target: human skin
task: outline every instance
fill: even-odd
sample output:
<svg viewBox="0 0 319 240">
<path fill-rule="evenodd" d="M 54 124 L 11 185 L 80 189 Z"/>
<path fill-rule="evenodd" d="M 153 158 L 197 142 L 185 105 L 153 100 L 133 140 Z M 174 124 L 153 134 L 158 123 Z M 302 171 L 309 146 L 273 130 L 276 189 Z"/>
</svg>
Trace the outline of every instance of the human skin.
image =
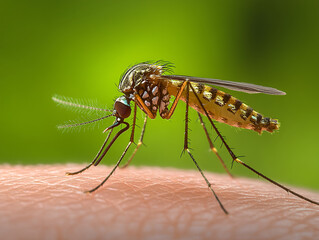
<svg viewBox="0 0 319 240">
<path fill-rule="evenodd" d="M 270 184 L 257 179 L 236 178 L 232 179 L 226 175 L 205 173 L 228 212 L 229 216 L 223 212 L 202 178 L 199 172 L 182 170 L 145 167 L 141 168 L 129 167 L 125 169 L 118 169 L 112 177 L 96 193 L 84 195 L 83 191 L 95 187 L 110 171 L 111 167 L 101 166 L 90 169 L 80 175 L 66 176 L 64 171 L 72 171 L 80 169 L 84 165 L 46 165 L 22 166 L 0 165 L 0 239 L 139 239 L 301 239 L 319 239 L 319 206 L 304 201 Z M 319 201 L 319 194 L 306 190 L 293 188 L 298 192 L 314 200 Z"/>
</svg>

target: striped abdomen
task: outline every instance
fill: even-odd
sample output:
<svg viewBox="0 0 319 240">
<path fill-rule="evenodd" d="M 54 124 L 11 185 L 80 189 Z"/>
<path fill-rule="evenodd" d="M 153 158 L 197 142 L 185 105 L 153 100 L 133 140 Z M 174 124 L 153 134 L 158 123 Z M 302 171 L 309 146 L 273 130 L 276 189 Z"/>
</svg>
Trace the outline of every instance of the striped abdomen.
<svg viewBox="0 0 319 240">
<path fill-rule="evenodd" d="M 279 129 L 279 124 L 277 120 L 264 117 L 260 114 L 248 106 L 229 94 L 223 92 L 214 88 L 203 84 L 197 83 L 192 82 L 191 84 L 195 91 L 198 95 L 200 99 L 208 113 L 210 117 L 216 120 L 227 124 L 233 126 L 241 128 L 250 129 L 260 133 L 263 131 L 273 132 L 273 130 Z M 205 113 L 199 104 L 194 94 L 189 94 L 189 105 L 194 109 L 204 115 Z M 181 81 L 168 81 L 168 90 L 169 94 L 176 96 L 178 90 L 180 85 L 181 85 Z M 180 99 L 185 102 L 186 98 L 186 94 L 185 90 Z M 190 93 L 192 90 L 190 87 Z"/>
</svg>

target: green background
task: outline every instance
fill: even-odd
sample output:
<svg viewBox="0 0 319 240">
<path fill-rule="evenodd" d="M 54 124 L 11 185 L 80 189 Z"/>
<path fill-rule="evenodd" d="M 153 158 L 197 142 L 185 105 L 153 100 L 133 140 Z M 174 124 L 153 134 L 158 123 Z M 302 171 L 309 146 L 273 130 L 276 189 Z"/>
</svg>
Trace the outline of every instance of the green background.
<svg viewBox="0 0 319 240">
<path fill-rule="evenodd" d="M 237 155 L 246 155 L 242 159 L 270 177 L 280 182 L 319 189 L 318 103 L 317 92 L 319 81 L 319 1 L 214 1 L 165 1 L 12 1 L 0 1 L 0 58 L 1 100 L 1 163 L 20 164 L 49 164 L 70 162 L 89 163 L 102 143 L 105 136 L 101 131 L 112 123 L 112 119 L 104 120 L 100 127 L 84 128 L 80 131 L 60 132 L 55 126 L 70 119 L 77 119 L 79 115 L 57 106 L 50 98 L 55 94 L 82 99 L 97 99 L 103 106 L 111 108 L 115 98 L 121 95 L 117 88 L 120 76 L 129 65 L 148 60 L 166 60 L 175 63 L 175 74 L 215 78 L 252 83 L 274 87 L 287 92 L 287 96 L 256 95 L 227 91 L 264 115 L 280 119 L 281 130 L 273 134 L 265 133 L 261 135 L 249 130 L 241 130 L 218 122 L 219 128 Z M 171 120 L 163 120 L 159 117 L 150 121 L 146 129 L 145 144 L 137 154 L 132 164 L 141 165 L 196 169 L 187 155 L 180 156 L 183 146 L 185 104 L 181 102 Z M 190 137 L 194 155 L 202 168 L 207 171 L 223 172 L 219 162 L 210 150 L 195 111 L 191 111 Z M 129 133 L 120 137 L 104 160 L 105 164 L 114 165 L 129 140 Z M 236 175 L 256 177 L 246 169 L 236 164 L 231 171 Z M 223 146 L 220 150 L 220 139 L 215 142 L 228 166 L 232 161 Z M 138 111 L 139 125 L 142 126 L 143 114 Z"/>
</svg>

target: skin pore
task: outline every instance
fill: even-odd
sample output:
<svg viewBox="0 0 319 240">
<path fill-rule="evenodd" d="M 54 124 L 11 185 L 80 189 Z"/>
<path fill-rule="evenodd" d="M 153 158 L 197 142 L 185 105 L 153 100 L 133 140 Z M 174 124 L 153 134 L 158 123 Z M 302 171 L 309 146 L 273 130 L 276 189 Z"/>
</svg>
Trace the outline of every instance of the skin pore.
<svg viewBox="0 0 319 240">
<path fill-rule="evenodd" d="M 304 201 L 270 184 L 258 179 L 230 178 L 226 175 L 205 173 L 225 207 L 229 211 L 229 215 L 225 215 L 200 175 L 197 171 L 190 171 L 147 167 L 141 168 L 130 167 L 125 169 L 118 169 L 102 188 L 92 194 L 84 194 L 83 191 L 90 189 L 98 184 L 111 169 L 102 165 L 75 176 L 64 176 L 65 171 L 80 169 L 84 165 L 46 165 L 22 166 L 0 165 L 0 234 L 2 239 L 315 239 L 319 237 L 319 207 Z M 319 200 L 319 194 L 306 190 L 292 188 L 297 191 L 315 200 Z"/>
</svg>

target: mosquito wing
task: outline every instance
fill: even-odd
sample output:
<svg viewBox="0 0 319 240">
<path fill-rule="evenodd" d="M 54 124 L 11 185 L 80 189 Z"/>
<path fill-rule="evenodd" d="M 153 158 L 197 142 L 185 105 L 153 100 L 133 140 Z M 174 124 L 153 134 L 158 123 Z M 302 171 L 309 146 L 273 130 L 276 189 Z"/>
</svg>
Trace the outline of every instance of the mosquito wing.
<svg viewBox="0 0 319 240">
<path fill-rule="evenodd" d="M 232 90 L 248 93 L 253 94 L 257 93 L 261 93 L 273 95 L 285 95 L 286 93 L 277 89 L 269 87 L 262 86 L 248 83 L 238 82 L 229 81 L 216 79 L 202 78 L 186 76 L 176 75 L 165 75 L 161 77 L 168 79 L 183 81 L 188 80 L 192 82 L 202 83 L 207 84 L 218 86 Z"/>
</svg>

